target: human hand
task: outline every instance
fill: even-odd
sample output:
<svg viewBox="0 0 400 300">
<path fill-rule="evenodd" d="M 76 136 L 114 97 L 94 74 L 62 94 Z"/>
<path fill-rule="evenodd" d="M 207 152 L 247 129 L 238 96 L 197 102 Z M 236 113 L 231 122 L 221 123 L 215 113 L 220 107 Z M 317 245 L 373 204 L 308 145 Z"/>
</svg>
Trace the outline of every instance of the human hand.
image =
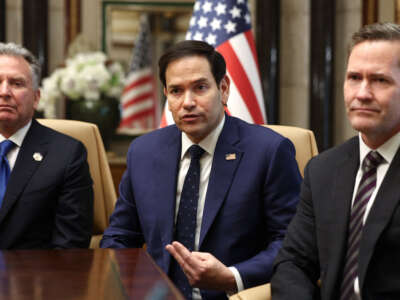
<svg viewBox="0 0 400 300">
<path fill-rule="evenodd" d="M 174 241 L 173 243 L 166 246 L 166 250 L 174 257 L 182 269 L 185 275 L 186 275 L 191 286 L 206 289 L 221 290 L 227 292 L 235 292 L 237 289 L 235 278 L 232 272 L 220 261 L 211 254 L 210 253 L 202 252 L 189 251 L 185 246 L 178 242 Z"/>
</svg>

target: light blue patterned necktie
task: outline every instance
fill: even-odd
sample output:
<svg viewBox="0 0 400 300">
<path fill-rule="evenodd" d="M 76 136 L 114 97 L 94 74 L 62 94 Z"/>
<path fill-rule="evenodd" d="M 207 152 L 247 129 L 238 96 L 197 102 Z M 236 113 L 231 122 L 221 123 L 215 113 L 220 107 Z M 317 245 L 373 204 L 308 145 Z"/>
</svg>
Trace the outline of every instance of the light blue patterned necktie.
<svg viewBox="0 0 400 300">
<path fill-rule="evenodd" d="M 4 140 L 4 141 L 0 143 L 0 207 L 1 207 L 3 199 L 6 189 L 8 180 L 10 173 L 10 168 L 9 163 L 7 157 L 8 152 L 13 148 L 14 144 L 12 141 L 8 140 Z"/>
</svg>

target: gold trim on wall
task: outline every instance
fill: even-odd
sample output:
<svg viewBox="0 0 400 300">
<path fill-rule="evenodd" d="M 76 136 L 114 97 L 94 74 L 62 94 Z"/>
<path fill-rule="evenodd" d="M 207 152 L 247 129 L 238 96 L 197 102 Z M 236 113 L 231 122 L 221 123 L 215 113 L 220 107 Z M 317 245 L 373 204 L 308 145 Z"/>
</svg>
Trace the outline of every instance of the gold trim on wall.
<svg viewBox="0 0 400 300">
<path fill-rule="evenodd" d="M 65 35 L 66 36 L 65 41 L 65 50 L 67 51 L 68 47 L 70 44 L 77 36 L 81 31 L 81 0 L 64 0 L 66 16 L 65 14 L 65 19 L 66 24 L 65 29 L 66 30 Z"/>
<path fill-rule="evenodd" d="M 395 22 L 398 24 L 400 24 L 400 0 L 396 0 L 395 3 Z"/>
<path fill-rule="evenodd" d="M 363 0 L 362 5 L 362 21 L 363 25 L 371 24 L 377 22 L 378 20 L 378 0 Z"/>
</svg>

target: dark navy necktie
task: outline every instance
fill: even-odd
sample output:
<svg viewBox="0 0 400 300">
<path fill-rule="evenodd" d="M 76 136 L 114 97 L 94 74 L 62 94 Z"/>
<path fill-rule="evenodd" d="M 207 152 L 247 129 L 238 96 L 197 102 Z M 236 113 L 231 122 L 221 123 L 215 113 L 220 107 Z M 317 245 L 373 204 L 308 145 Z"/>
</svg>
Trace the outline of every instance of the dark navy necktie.
<svg viewBox="0 0 400 300">
<path fill-rule="evenodd" d="M 0 206 L 1 208 L 3 198 L 6 190 L 8 180 L 10 173 L 10 168 L 7 157 L 6 156 L 11 149 L 13 148 L 14 144 L 12 141 L 8 140 L 4 140 L 4 141 L 0 143 Z"/>
<path fill-rule="evenodd" d="M 175 229 L 174 239 L 182 244 L 191 251 L 194 250 L 196 226 L 197 211 L 197 207 L 199 195 L 200 171 L 200 158 L 205 151 L 198 145 L 192 145 L 188 150 L 191 156 L 191 160 L 189 168 L 185 178 L 182 190 Z M 185 275 L 176 261 L 172 259 L 170 271 L 170 276 L 173 281 L 187 299 L 192 299 L 192 289 Z"/>
<path fill-rule="evenodd" d="M 348 233 L 347 248 L 343 279 L 341 286 L 341 300 L 346 300 L 355 299 L 354 286 L 354 281 L 358 274 L 358 262 L 359 246 L 362 234 L 363 226 L 363 220 L 366 208 L 369 200 L 376 187 L 376 182 L 377 168 L 384 160 L 382 156 L 376 151 L 371 151 L 364 159 L 362 166 L 363 175 L 360 181 L 354 201 L 352 206 L 351 211 Z"/>
</svg>

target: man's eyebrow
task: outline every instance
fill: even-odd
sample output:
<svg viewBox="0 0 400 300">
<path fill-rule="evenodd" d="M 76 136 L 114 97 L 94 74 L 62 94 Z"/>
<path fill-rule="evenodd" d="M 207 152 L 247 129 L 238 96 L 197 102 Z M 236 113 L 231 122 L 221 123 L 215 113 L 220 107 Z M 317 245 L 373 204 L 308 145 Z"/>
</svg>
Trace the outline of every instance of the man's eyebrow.
<svg viewBox="0 0 400 300">
<path fill-rule="evenodd" d="M 19 75 L 11 75 L 10 77 L 9 75 L 9 80 L 15 80 L 13 81 L 17 80 L 19 81 L 23 81 L 25 82 L 29 80 L 23 76 Z"/>
<path fill-rule="evenodd" d="M 391 77 L 390 74 L 385 73 L 385 72 L 378 71 L 376 72 L 372 72 L 367 75 L 367 77 Z M 350 70 L 346 72 L 346 75 L 358 75 L 362 73 L 363 72 L 358 71 Z"/>
<path fill-rule="evenodd" d="M 349 70 L 350 71 L 346 71 L 345 75 L 346 77 L 351 76 L 361 76 L 361 72 L 357 71 Z"/>
<path fill-rule="evenodd" d="M 198 84 L 201 83 L 208 82 L 209 80 L 208 78 L 204 77 L 197 79 L 190 83 L 192 85 Z M 176 88 L 181 86 L 181 84 L 171 84 L 167 85 L 167 88 Z"/>
<path fill-rule="evenodd" d="M 180 87 L 180 85 L 178 84 L 169 84 L 171 85 L 167 85 L 167 89 L 176 88 Z"/>
<path fill-rule="evenodd" d="M 207 82 L 209 81 L 208 78 L 202 77 L 204 78 L 200 78 L 194 81 L 193 83 L 195 84 Z"/>
<path fill-rule="evenodd" d="M 361 73 L 359 71 L 355 70 L 347 70 L 346 73 L 353 73 L 351 74 L 356 73 Z"/>
</svg>

